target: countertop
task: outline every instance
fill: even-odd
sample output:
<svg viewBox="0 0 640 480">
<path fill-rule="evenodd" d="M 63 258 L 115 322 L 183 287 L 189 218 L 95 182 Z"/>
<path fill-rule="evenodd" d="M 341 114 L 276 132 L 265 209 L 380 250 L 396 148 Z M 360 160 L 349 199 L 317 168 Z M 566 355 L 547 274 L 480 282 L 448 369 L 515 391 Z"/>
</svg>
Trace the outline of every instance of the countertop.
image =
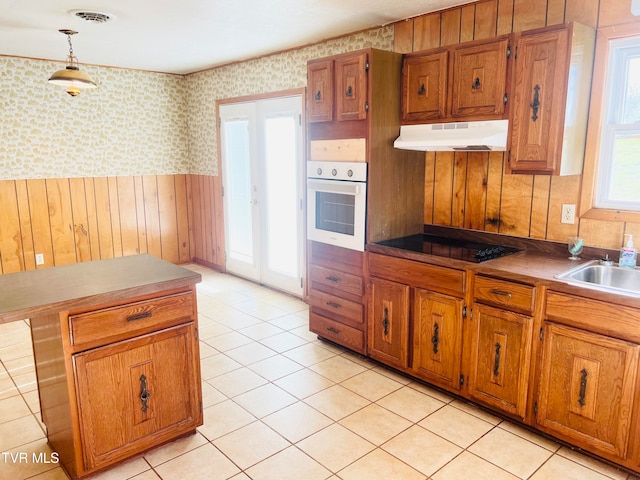
<svg viewBox="0 0 640 480">
<path fill-rule="evenodd" d="M 554 278 L 554 276 L 576 267 L 591 260 L 586 258 L 578 261 L 569 260 L 568 255 L 562 256 L 539 252 L 525 250 L 498 258 L 479 263 L 475 263 L 433 255 L 415 252 L 373 243 L 366 246 L 368 252 L 393 256 L 430 264 L 470 271 L 479 274 L 487 275 L 523 283 L 539 286 L 543 285 L 552 290 L 604 301 L 617 304 L 640 308 L 640 298 L 619 294 L 599 291 L 594 289 L 569 284 L 561 280 Z"/>
<path fill-rule="evenodd" d="M 126 299 L 132 296 L 151 294 L 158 291 L 186 287 L 201 282 L 200 274 L 147 254 L 141 254 L 110 259 L 93 261 L 0 275 L 0 323 L 30 318 L 34 316 L 88 306 L 108 301 Z"/>
</svg>

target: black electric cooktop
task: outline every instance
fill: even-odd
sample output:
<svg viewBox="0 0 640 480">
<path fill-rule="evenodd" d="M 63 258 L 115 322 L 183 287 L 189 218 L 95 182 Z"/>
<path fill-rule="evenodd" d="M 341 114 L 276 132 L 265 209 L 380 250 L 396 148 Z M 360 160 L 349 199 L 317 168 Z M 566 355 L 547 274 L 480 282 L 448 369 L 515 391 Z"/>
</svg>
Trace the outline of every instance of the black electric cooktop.
<svg viewBox="0 0 640 480">
<path fill-rule="evenodd" d="M 410 236 L 377 242 L 377 244 L 416 252 L 462 260 L 477 263 L 489 260 L 520 251 L 520 249 L 501 245 L 474 242 L 466 240 L 443 237 L 424 234 L 418 234 Z"/>
</svg>

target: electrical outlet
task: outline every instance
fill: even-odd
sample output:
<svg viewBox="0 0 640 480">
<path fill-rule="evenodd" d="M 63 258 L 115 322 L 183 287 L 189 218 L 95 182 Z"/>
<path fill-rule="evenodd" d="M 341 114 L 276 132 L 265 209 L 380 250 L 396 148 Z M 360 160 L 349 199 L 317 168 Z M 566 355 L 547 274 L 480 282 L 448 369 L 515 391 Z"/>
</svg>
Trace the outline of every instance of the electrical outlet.
<svg viewBox="0 0 640 480">
<path fill-rule="evenodd" d="M 39 253 L 35 255 L 36 265 L 43 265 L 44 263 L 44 255 L 41 253 Z"/>
<path fill-rule="evenodd" d="M 573 204 L 562 204 L 561 223 L 566 224 L 575 224 L 575 210 L 576 206 Z"/>
</svg>

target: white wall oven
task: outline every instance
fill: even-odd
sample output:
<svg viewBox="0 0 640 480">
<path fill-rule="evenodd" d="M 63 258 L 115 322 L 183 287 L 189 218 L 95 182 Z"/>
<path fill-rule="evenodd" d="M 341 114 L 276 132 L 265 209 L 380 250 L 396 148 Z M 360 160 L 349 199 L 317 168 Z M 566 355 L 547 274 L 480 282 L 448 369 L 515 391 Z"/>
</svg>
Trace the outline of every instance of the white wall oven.
<svg viewBox="0 0 640 480">
<path fill-rule="evenodd" d="M 365 226 L 366 216 L 367 164 L 363 162 L 346 162 L 308 161 L 307 169 L 307 238 L 311 240 L 360 251 L 364 251 L 365 243 Z"/>
</svg>

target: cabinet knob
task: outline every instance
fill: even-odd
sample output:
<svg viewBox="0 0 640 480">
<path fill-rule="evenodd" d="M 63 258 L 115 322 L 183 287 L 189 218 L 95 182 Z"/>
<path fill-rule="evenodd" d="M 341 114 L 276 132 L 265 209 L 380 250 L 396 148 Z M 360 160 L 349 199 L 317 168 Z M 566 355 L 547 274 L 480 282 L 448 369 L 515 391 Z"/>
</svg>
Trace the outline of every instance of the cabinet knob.
<svg viewBox="0 0 640 480">
<path fill-rule="evenodd" d="M 476 77 L 473 83 L 472 84 L 472 90 L 476 90 L 480 89 L 481 85 L 481 83 L 479 77 Z"/>
<path fill-rule="evenodd" d="M 319 101 L 320 99 L 321 101 L 321 94 L 320 90 L 318 90 L 315 95 L 315 100 Z"/>
<path fill-rule="evenodd" d="M 353 95 L 353 89 L 351 85 L 350 86 L 349 85 L 345 94 L 348 97 L 352 97 Z"/>
<path fill-rule="evenodd" d="M 424 83 L 420 85 L 420 87 L 417 93 L 419 94 L 417 95 L 425 95 L 426 93 L 426 89 Z"/>
</svg>

